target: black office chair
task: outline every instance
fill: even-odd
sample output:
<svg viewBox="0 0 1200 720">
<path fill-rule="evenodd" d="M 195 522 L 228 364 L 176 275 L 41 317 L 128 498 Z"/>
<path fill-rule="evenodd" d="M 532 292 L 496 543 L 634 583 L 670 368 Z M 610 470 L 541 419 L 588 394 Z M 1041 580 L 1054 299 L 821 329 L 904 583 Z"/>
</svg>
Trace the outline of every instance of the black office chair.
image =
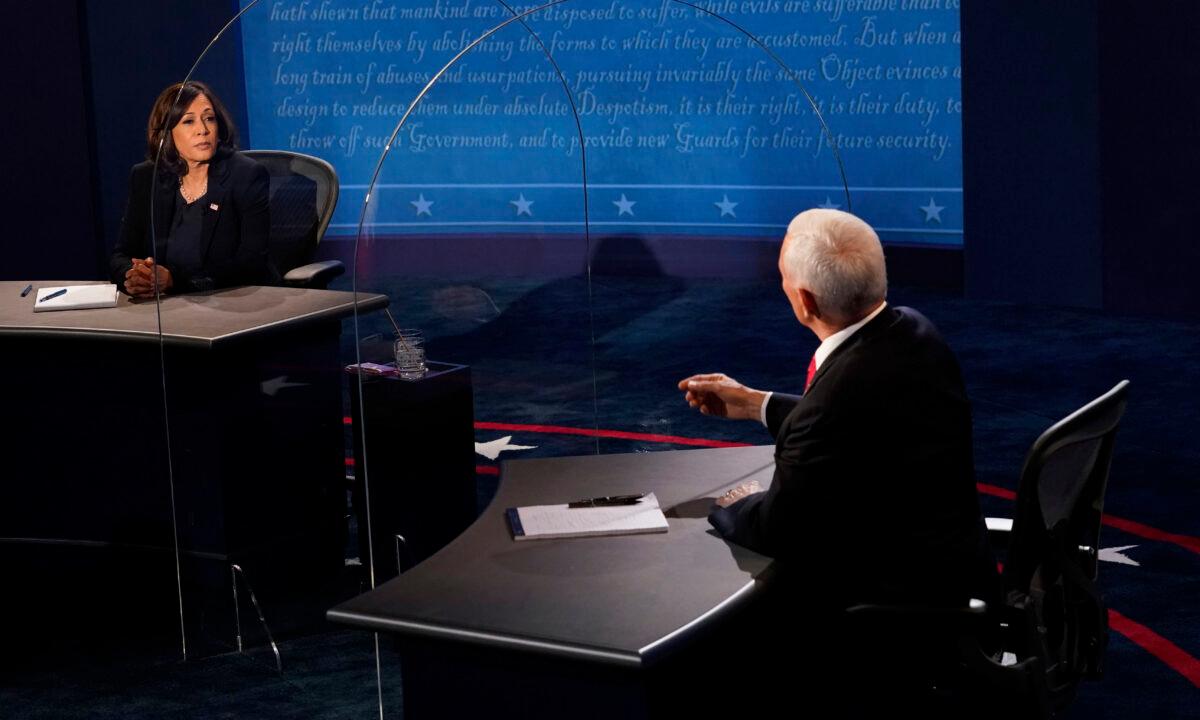
<svg viewBox="0 0 1200 720">
<path fill-rule="evenodd" d="M 339 180 L 333 167 L 322 159 L 293 152 L 277 150 L 250 150 L 243 153 L 267 167 L 270 177 L 270 222 L 269 255 L 286 286 L 324 289 L 333 278 L 345 273 L 343 262 L 335 260 L 310 262 L 332 218 L 339 194 Z"/>
<path fill-rule="evenodd" d="M 1116 431 L 1126 405 L 1128 381 L 1121 381 L 1114 388 L 1050 427 L 1032 444 L 1019 479 L 1014 520 L 988 519 L 989 537 L 1007 540 L 1002 573 L 1004 596 L 1001 608 L 989 608 L 978 600 L 963 608 L 929 608 L 862 605 L 848 609 L 849 617 L 877 625 L 903 623 L 910 638 L 915 634 L 930 638 L 958 661 L 935 669 L 922 693 L 931 706 L 956 713 L 968 707 L 975 717 L 1052 718 L 1074 698 L 1079 681 L 1100 677 L 1108 635 L 1107 610 L 1096 586 L 1101 519 Z"/>
</svg>

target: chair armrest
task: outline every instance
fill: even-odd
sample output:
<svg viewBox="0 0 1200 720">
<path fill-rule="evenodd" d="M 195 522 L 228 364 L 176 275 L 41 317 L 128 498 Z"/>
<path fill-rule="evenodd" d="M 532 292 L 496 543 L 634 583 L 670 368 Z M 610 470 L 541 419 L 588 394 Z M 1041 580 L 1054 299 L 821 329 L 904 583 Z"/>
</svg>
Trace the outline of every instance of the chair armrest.
<svg viewBox="0 0 1200 720">
<path fill-rule="evenodd" d="M 1003 560 L 1010 544 L 1013 522 L 1012 518 L 992 517 L 985 517 L 988 542 L 993 552 L 997 554 L 998 559 Z"/>
<path fill-rule="evenodd" d="M 867 619 L 891 622 L 923 622 L 930 621 L 972 624 L 980 622 L 987 616 L 988 610 L 987 602 L 977 599 L 970 599 L 965 605 L 904 605 L 858 604 L 845 609 L 847 614 L 858 619 Z"/>
<path fill-rule="evenodd" d="M 336 259 L 327 261 L 315 262 L 295 268 L 286 273 L 283 278 L 284 285 L 292 287 L 324 288 L 334 278 L 344 273 L 345 269 L 344 264 Z"/>
<path fill-rule="evenodd" d="M 1013 525 L 1013 521 L 1011 518 L 985 517 L 986 526 L 989 533 L 1011 533 Z"/>
</svg>

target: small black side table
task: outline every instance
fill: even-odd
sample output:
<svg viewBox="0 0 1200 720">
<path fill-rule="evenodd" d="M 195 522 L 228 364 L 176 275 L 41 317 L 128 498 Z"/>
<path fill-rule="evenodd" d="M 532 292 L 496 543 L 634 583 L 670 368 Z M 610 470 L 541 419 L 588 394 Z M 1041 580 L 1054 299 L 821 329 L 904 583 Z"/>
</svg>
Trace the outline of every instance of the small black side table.
<svg viewBox="0 0 1200 720">
<path fill-rule="evenodd" d="M 477 514 L 474 457 L 473 393 L 469 366 L 427 361 L 428 373 L 418 380 L 405 380 L 393 375 L 372 375 L 349 368 L 355 464 L 353 502 L 357 514 L 360 557 L 365 566 L 368 561 L 365 468 L 370 497 L 370 530 L 376 585 L 398 575 L 397 534 L 406 539 L 406 563 L 418 563 L 448 544 L 472 523 Z M 361 377 L 361 399 L 357 385 Z"/>
</svg>

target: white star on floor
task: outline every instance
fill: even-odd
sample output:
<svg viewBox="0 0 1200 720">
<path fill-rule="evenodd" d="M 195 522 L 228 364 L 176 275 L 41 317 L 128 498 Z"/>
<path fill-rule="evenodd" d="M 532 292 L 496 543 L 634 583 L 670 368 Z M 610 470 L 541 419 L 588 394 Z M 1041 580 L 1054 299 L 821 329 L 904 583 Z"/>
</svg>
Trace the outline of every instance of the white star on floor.
<svg viewBox="0 0 1200 720">
<path fill-rule="evenodd" d="M 432 216 L 430 208 L 434 201 L 424 199 L 423 193 L 419 195 L 417 200 L 410 201 L 416 210 L 417 216 L 424 215 Z"/>
<path fill-rule="evenodd" d="M 940 224 L 942 221 L 940 215 L 945 206 L 940 206 L 935 203 L 933 198 L 931 197 L 927 206 L 922 206 L 919 208 L 925 212 L 925 222 L 929 222 L 935 220 Z"/>
<path fill-rule="evenodd" d="M 475 452 L 493 461 L 497 459 L 501 452 L 513 450 L 519 450 L 534 449 L 538 446 L 527 446 L 512 444 L 509 442 L 513 436 L 509 435 L 485 443 L 475 442 Z"/>
<path fill-rule="evenodd" d="M 840 204 L 832 202 L 831 198 L 827 195 L 825 202 L 816 206 L 823 209 L 840 209 Z"/>
<path fill-rule="evenodd" d="M 261 387 L 263 393 L 269 396 L 274 397 L 280 390 L 292 387 L 301 387 L 307 385 L 307 383 L 298 383 L 288 382 L 287 376 L 279 376 L 262 382 Z"/>
<path fill-rule="evenodd" d="M 1133 566 L 1140 567 L 1140 563 L 1126 556 L 1122 551 L 1137 547 L 1137 545 L 1131 545 L 1117 547 L 1100 549 L 1098 556 L 1098 560 L 1109 562 Z"/>
<path fill-rule="evenodd" d="M 517 200 L 508 201 L 516 207 L 517 216 L 526 215 L 532 216 L 531 207 L 534 201 L 528 200 L 524 198 L 523 193 L 522 192 Z"/>
<path fill-rule="evenodd" d="M 721 201 L 713 204 L 721 210 L 720 217 L 724 217 L 727 215 L 735 217 L 734 209 L 739 203 L 730 201 L 724 193 Z"/>
<path fill-rule="evenodd" d="M 634 213 L 632 209 L 636 202 L 627 199 L 623 192 L 619 200 L 611 201 L 618 207 L 618 217 L 627 214 L 633 217 Z"/>
</svg>

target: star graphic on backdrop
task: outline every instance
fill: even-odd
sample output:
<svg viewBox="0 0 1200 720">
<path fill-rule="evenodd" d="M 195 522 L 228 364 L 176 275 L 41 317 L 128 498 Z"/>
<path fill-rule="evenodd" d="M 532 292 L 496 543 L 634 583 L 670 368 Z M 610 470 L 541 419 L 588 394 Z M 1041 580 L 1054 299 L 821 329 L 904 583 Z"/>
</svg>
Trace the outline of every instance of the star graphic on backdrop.
<svg viewBox="0 0 1200 720">
<path fill-rule="evenodd" d="M 623 192 L 619 200 L 611 201 L 618 207 L 618 217 L 627 214 L 633 217 L 634 213 L 632 209 L 636 202 L 627 199 Z"/>
<path fill-rule="evenodd" d="M 840 204 L 832 202 L 831 198 L 827 194 L 825 201 L 817 206 L 817 207 L 825 209 L 840 209 Z"/>
<path fill-rule="evenodd" d="M 475 452 L 493 461 L 497 459 L 502 451 L 534 449 L 538 446 L 527 446 L 512 444 L 510 442 L 513 436 L 509 435 L 485 443 L 475 442 Z"/>
<path fill-rule="evenodd" d="M 1140 567 L 1140 563 L 1126 556 L 1122 551 L 1137 547 L 1137 545 L 1131 545 L 1117 547 L 1100 549 L 1098 556 L 1098 560 Z"/>
<path fill-rule="evenodd" d="M 940 224 L 942 221 L 940 215 L 945 206 L 940 206 L 935 203 L 932 197 L 931 197 L 927 206 L 921 206 L 920 209 L 925 212 L 925 222 L 929 222 L 935 220 Z"/>
<path fill-rule="evenodd" d="M 516 208 L 518 218 L 520 215 L 528 215 L 532 216 L 531 205 L 535 202 L 524 198 L 523 193 L 522 192 L 517 200 L 508 201 Z"/>
<path fill-rule="evenodd" d="M 432 216 L 430 208 L 434 201 L 424 199 L 423 193 L 419 195 L 417 200 L 409 201 L 415 208 L 417 216 L 424 215 Z"/>
<path fill-rule="evenodd" d="M 724 193 L 721 201 L 713 204 L 721 210 L 720 217 L 724 217 L 727 215 L 735 217 L 734 209 L 739 203 L 735 202 L 731 202 Z"/>
</svg>

